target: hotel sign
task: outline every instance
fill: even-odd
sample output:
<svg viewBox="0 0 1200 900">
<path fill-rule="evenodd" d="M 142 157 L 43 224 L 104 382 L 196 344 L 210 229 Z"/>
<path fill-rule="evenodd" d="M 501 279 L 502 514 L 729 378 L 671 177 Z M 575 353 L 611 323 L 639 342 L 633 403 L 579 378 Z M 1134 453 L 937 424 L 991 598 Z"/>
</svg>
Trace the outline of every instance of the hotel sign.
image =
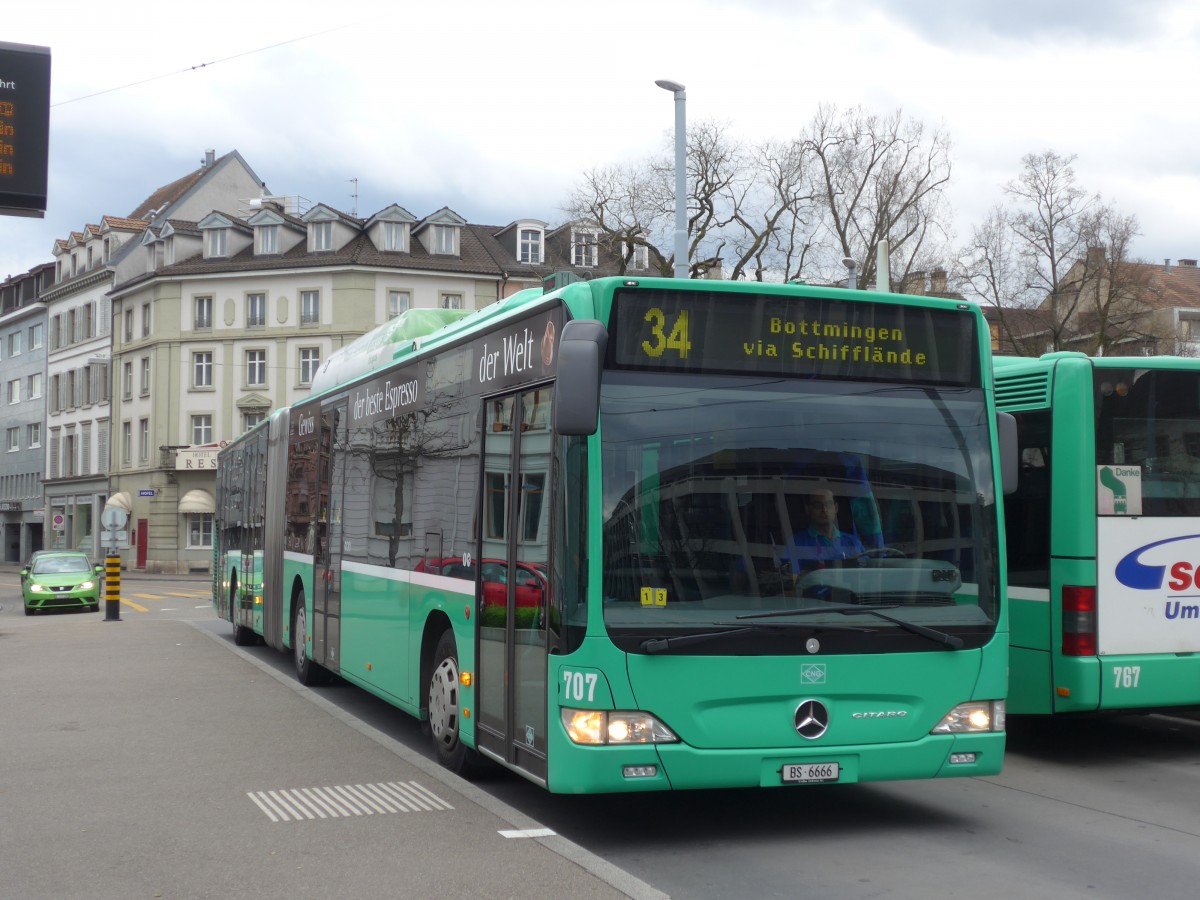
<svg viewBox="0 0 1200 900">
<path fill-rule="evenodd" d="M 220 449 L 220 445 L 206 445 L 179 449 L 176 454 L 175 467 L 176 471 L 215 471 L 217 467 L 217 457 Z"/>
</svg>

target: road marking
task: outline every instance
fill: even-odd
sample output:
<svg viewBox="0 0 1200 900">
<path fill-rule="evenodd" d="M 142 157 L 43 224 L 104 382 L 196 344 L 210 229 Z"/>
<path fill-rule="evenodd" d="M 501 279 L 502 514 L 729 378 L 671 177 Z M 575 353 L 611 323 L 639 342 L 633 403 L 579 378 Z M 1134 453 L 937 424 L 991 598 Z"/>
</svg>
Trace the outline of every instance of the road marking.
<svg viewBox="0 0 1200 900">
<path fill-rule="evenodd" d="M 498 833 L 507 839 L 532 838 L 556 836 L 556 832 L 547 828 L 537 828 L 535 829 L 513 830 L 502 830 Z"/>
<path fill-rule="evenodd" d="M 130 607 L 141 612 L 149 612 L 148 608 L 123 597 L 120 599 L 120 603 Z"/>
<path fill-rule="evenodd" d="M 415 781 L 348 785 L 328 787 L 247 792 L 247 796 L 274 822 L 281 822 L 407 812 L 450 810 L 454 807 Z"/>
</svg>

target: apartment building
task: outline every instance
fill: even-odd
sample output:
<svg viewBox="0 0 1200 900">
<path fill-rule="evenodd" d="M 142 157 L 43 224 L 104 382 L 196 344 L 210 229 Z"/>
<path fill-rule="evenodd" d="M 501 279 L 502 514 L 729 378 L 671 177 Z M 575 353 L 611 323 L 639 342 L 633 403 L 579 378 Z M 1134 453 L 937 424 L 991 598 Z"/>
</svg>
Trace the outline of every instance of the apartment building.
<svg viewBox="0 0 1200 900">
<path fill-rule="evenodd" d="M 46 345 L 46 310 L 41 291 L 53 281 L 53 265 L 48 263 L 0 283 L 0 369 L 4 392 L 0 400 L 0 431 L 4 438 L 3 453 L 0 457 L 0 536 L 3 561 L 13 563 L 25 560 L 33 552 L 42 548 L 46 521 L 43 495 Z"/>
</svg>

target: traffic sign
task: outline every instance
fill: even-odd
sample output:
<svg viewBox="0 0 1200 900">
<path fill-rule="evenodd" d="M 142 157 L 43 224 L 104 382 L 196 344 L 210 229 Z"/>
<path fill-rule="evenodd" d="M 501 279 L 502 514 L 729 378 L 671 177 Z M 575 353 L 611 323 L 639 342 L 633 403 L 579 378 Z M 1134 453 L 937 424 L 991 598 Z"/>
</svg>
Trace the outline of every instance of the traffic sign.
<svg viewBox="0 0 1200 900">
<path fill-rule="evenodd" d="M 128 514 L 125 510 L 118 507 L 112 506 L 103 510 L 101 517 L 101 522 L 106 529 L 113 530 L 122 528 L 126 523 L 128 519 Z"/>
<path fill-rule="evenodd" d="M 108 530 L 101 533 L 101 543 L 107 546 L 113 546 L 128 543 L 128 531 L 118 531 Z"/>
</svg>

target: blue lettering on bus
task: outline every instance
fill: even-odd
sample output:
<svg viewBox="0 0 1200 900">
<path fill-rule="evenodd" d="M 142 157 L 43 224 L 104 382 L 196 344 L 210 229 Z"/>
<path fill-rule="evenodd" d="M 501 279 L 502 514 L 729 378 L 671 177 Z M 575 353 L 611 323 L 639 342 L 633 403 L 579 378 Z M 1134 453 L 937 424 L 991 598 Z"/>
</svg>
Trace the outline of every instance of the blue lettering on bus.
<svg viewBox="0 0 1200 900">
<path fill-rule="evenodd" d="M 1114 573 L 1118 581 L 1125 586 L 1137 590 L 1158 590 L 1162 587 L 1167 565 L 1149 565 L 1140 561 L 1141 555 L 1151 549 L 1168 544 L 1200 538 L 1200 534 L 1193 534 L 1157 541 L 1140 547 L 1130 552 L 1117 563 Z M 1176 576 L 1179 563 L 1172 565 L 1172 575 Z"/>
</svg>

